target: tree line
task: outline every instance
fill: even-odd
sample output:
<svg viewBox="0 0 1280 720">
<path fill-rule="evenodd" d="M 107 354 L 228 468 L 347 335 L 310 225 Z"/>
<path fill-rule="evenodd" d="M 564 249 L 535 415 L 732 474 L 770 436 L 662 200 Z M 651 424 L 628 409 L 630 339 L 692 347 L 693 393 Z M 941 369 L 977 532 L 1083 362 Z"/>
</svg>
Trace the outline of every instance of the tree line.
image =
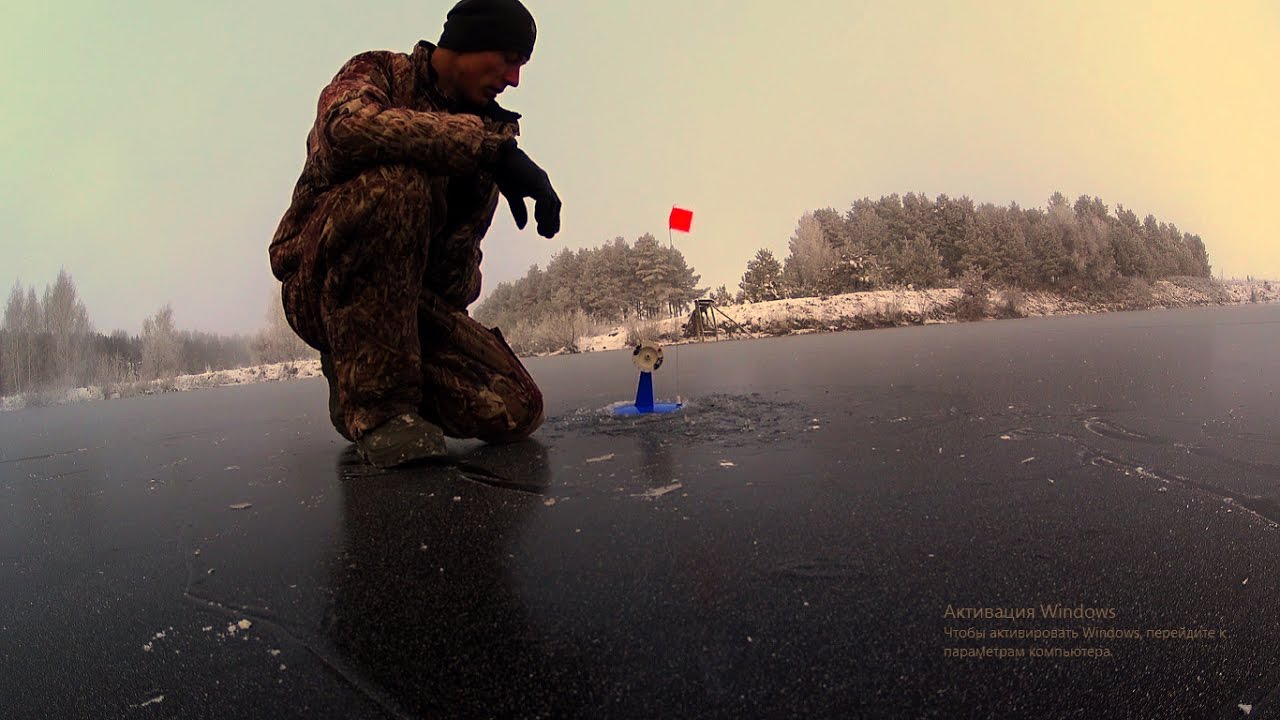
<svg viewBox="0 0 1280 720">
<path fill-rule="evenodd" d="M 1104 288 L 1118 278 L 1158 279 L 1175 276 L 1212 277 L 1208 254 L 1202 239 L 1148 214 L 1141 221 L 1133 211 L 1117 204 L 1114 212 L 1099 198 L 1082 195 L 1073 203 L 1056 191 L 1043 209 L 975 203 L 967 197 L 954 199 L 942 194 L 932 201 L 927 195 L 911 193 L 858 200 L 843 214 L 830 207 L 803 214 L 790 241 L 788 256 L 780 263 L 769 249 L 761 249 L 748 263 L 733 301 L 757 302 L 790 297 L 807 297 L 895 287 L 916 288 L 954 286 L 961 277 L 1026 289 Z M 714 293 L 720 303 L 731 299 L 723 285 Z"/>
<path fill-rule="evenodd" d="M 697 287 L 700 277 L 688 265 L 682 253 L 671 247 L 665 247 L 651 234 L 646 233 L 631 244 L 621 237 L 596 248 L 560 251 L 551 258 L 545 270 L 534 264 L 520 280 L 501 283 L 475 308 L 474 316 L 482 323 L 507 329 L 520 323 L 537 324 L 554 317 L 584 315 L 596 321 L 644 320 L 682 314 L 706 289 Z"/>
<path fill-rule="evenodd" d="M 130 335 L 121 329 L 107 334 L 96 331 L 70 274 L 63 268 L 54 283 L 39 293 L 17 281 L 8 296 L 0 329 L 0 396 L 57 391 L 76 387 L 107 386 L 177 377 L 176 376 L 310 357 L 313 353 L 294 334 L 285 321 L 278 297 L 273 294 L 264 327 L 255 334 L 222 335 L 177 329 L 172 308 L 167 304 L 145 319 L 141 335 Z"/>
<path fill-rule="evenodd" d="M 1201 238 L 1149 214 L 1142 218 L 1120 204 L 1113 211 L 1099 198 L 1082 195 L 1074 203 L 1054 192 L 1044 209 L 974 203 L 971 199 L 910 193 L 856 201 L 844 214 L 830 207 L 803 214 L 780 263 L 769 249 L 760 249 L 748 263 L 735 295 L 722 285 L 710 295 L 721 304 L 816 296 L 886 288 L 926 288 L 955 285 L 962 279 L 1028 289 L 1104 288 L 1122 277 L 1152 280 L 1175 276 L 1212 277 L 1208 254 Z M 288 327 L 276 293 L 269 300 L 265 326 L 256 334 L 227 336 L 178 330 L 169 304 L 144 320 L 142 335 L 96 332 L 70 274 L 63 269 L 42 293 L 16 282 L 7 300 L 0 332 L 0 396 L 76 387 L 134 382 L 315 356 Z M 539 337 L 527 343 L 570 347 L 588 323 L 644 321 L 687 313 L 692 301 L 707 292 L 681 252 L 645 233 L 632 244 L 619 237 L 601 247 L 557 252 L 544 270 L 534 264 L 522 279 L 500 284 L 475 308 L 475 317 L 486 325 L 522 329 Z"/>
</svg>

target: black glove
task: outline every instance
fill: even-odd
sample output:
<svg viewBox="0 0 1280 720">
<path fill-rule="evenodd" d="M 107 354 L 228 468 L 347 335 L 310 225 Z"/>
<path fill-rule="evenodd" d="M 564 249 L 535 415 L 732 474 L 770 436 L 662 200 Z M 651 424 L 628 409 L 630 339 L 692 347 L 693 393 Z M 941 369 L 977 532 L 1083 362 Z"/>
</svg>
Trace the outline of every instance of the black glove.
<svg viewBox="0 0 1280 720">
<path fill-rule="evenodd" d="M 550 239 L 559 231 L 561 203 L 550 182 L 548 175 L 519 148 L 513 139 L 500 146 L 492 168 L 493 177 L 501 193 L 506 197 L 518 228 L 523 229 L 529 220 L 524 198 L 533 198 L 535 202 L 535 217 L 539 234 Z"/>
</svg>

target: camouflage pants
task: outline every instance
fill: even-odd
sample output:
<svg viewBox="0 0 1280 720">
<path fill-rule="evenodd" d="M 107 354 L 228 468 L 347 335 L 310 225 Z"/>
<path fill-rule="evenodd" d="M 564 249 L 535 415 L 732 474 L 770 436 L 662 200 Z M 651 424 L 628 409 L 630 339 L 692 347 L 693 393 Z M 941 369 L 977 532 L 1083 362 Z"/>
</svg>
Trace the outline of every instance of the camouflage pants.
<svg viewBox="0 0 1280 720">
<path fill-rule="evenodd" d="M 289 322 L 302 339 L 325 354 L 326 375 L 336 387 L 336 407 L 331 408 L 335 426 L 349 438 L 357 438 L 396 415 L 411 411 L 440 426 L 449 437 L 505 442 L 528 437 L 543 420 L 541 391 L 497 330 L 487 329 L 444 298 L 459 296 L 456 288 L 431 287 L 427 278 L 452 275 L 428 271 L 430 239 L 441 232 L 446 194 L 441 184 L 417 168 L 384 166 L 371 169 L 328 193 L 304 230 L 303 260 L 295 274 L 283 280 L 282 299 Z"/>
</svg>

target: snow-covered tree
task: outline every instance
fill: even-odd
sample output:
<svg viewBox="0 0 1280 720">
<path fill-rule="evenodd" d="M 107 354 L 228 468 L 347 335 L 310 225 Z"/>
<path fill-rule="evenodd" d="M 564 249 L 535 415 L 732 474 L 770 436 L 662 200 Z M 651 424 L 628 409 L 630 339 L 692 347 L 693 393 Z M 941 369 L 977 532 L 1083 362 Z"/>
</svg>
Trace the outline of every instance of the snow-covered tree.
<svg viewBox="0 0 1280 720">
<path fill-rule="evenodd" d="M 142 359 L 140 375 L 145 380 L 171 378 L 176 377 L 180 363 L 181 343 L 174 325 L 172 307 L 167 303 L 154 314 L 144 320 L 142 342 Z"/>
<path fill-rule="evenodd" d="M 264 326 L 254 335 L 251 345 L 253 361 L 258 364 L 270 364 L 317 357 L 318 353 L 303 342 L 288 323 L 279 294 L 273 291 L 268 300 Z"/>
<path fill-rule="evenodd" d="M 88 354 L 91 346 L 92 329 L 85 306 L 79 297 L 71 275 L 61 268 L 54 285 L 45 289 L 43 311 L 45 327 L 50 336 L 51 354 L 49 358 L 51 379 L 57 386 L 74 386 L 87 383 L 91 364 Z"/>
<path fill-rule="evenodd" d="M 786 295 L 793 297 L 811 297 L 838 291 L 834 281 L 841 254 L 828 238 L 821 222 L 811 213 L 805 213 L 799 220 L 796 230 L 789 243 L 789 254 L 784 262 L 783 273 Z"/>
</svg>

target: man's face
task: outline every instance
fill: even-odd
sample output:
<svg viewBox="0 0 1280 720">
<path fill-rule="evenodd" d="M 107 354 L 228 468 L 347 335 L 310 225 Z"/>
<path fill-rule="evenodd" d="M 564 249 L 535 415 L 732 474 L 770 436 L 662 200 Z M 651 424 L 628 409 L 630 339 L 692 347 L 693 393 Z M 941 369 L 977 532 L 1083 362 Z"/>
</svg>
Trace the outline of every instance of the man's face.
<svg viewBox="0 0 1280 720">
<path fill-rule="evenodd" d="M 508 87 L 519 86 L 520 72 L 527 59 L 516 53 L 492 51 L 462 53 L 457 58 L 457 89 L 465 100 L 476 105 L 485 105 L 492 101 Z"/>
</svg>

